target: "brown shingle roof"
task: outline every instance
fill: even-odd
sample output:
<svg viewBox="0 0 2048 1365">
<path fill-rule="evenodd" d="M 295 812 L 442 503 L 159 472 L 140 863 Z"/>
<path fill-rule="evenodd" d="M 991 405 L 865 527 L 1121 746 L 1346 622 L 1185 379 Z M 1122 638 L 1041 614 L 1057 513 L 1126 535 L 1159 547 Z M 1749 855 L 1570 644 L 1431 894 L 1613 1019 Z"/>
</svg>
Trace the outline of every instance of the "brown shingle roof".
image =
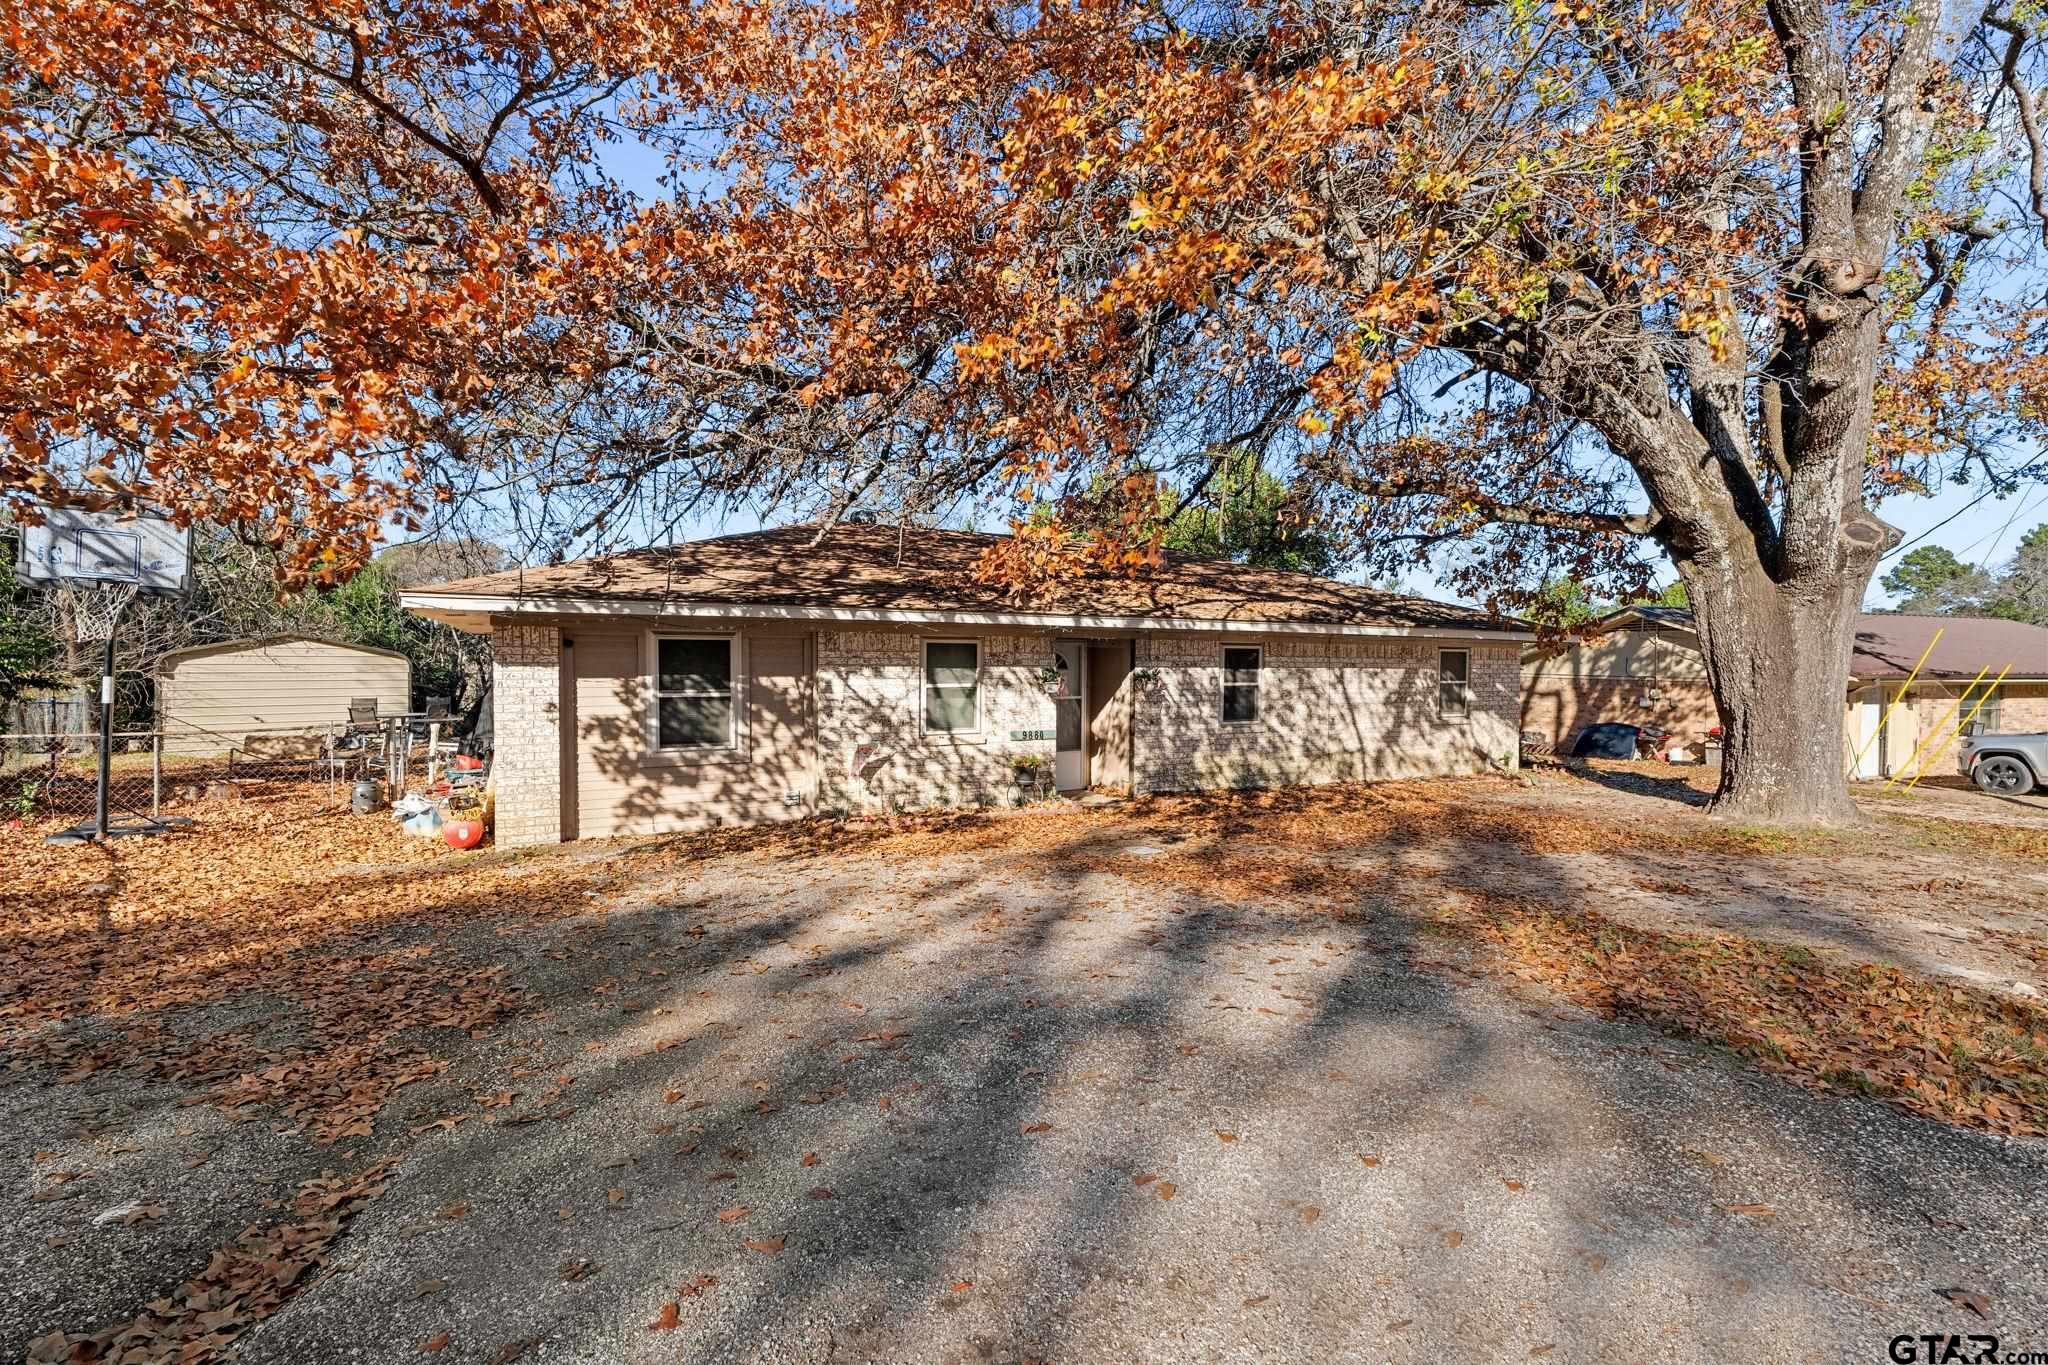
<svg viewBox="0 0 2048 1365">
<path fill-rule="evenodd" d="M 1056 598 L 1020 606 L 972 574 L 977 561 L 1001 536 L 907 527 L 872 524 L 833 525 L 816 545 L 817 527 L 804 525 L 727 536 L 543 567 L 514 570 L 421 588 L 415 596 L 724 604 L 792 610 L 983 612 L 1052 617 L 1073 616 L 1521 631 L 1523 624 L 1478 610 L 1298 573 L 1251 567 L 1236 562 L 1170 557 L 1162 568 L 1131 578 L 1099 577 L 1075 583 Z"/>
<path fill-rule="evenodd" d="M 1866 680 L 1906 678 L 1940 630 L 1940 637 L 1920 670 L 1921 678 L 1973 678 L 1983 669 L 1991 677 L 2010 664 L 2009 678 L 2048 677 L 2048 628 L 1997 618 L 1867 613 L 1859 615 L 1853 633 L 1850 665 L 1852 677 Z M 1632 607 L 1619 610 L 1603 620 L 1603 626 L 1637 614 L 1654 623 L 1693 628 L 1692 613 L 1684 608 Z"/>
<path fill-rule="evenodd" d="M 2010 664 L 2010 677 L 2048 677 L 2048 628 L 2005 619 L 1891 614 L 1864 614 L 1857 621 L 1851 658 L 1851 674 L 1864 679 L 1905 678 L 1939 630 L 1941 634 L 1920 673 L 1924 677 L 1969 679 L 1985 668 L 1993 676 Z"/>
</svg>

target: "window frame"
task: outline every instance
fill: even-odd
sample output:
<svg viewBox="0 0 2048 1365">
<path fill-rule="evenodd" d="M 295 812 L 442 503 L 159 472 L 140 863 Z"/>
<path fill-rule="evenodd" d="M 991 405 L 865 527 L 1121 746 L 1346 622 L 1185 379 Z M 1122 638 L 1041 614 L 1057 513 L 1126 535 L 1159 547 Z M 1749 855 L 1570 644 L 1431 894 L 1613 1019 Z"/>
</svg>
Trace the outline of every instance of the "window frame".
<svg viewBox="0 0 2048 1365">
<path fill-rule="evenodd" d="M 1966 734 L 1972 735 L 1999 734 L 2004 690 L 2000 684 L 1994 683 L 1984 692 L 1981 706 L 1975 697 L 1967 697 L 1961 701 L 1956 713 L 1959 738 Z M 1971 714 L 1972 707 L 1976 708 L 1966 731 L 1962 727 L 1962 717 Z"/>
<path fill-rule="evenodd" d="M 648 690 L 646 721 L 646 740 L 649 753 L 664 755 L 690 755 L 730 753 L 739 750 L 741 719 L 740 684 L 742 669 L 740 637 L 735 633 L 703 632 L 648 631 L 644 677 Z M 660 686 L 660 648 L 664 641 L 717 642 L 726 645 L 728 657 L 728 682 L 724 692 L 664 691 Z M 663 744 L 661 740 L 661 703 L 666 698 L 706 698 L 722 695 L 728 700 L 728 725 L 724 742 L 712 744 Z"/>
<path fill-rule="evenodd" d="M 1258 726 L 1264 718 L 1263 702 L 1264 644 L 1227 644 L 1219 645 L 1218 714 L 1218 725 L 1235 729 Z M 1252 651 L 1257 658 L 1253 669 L 1257 679 L 1249 684 L 1230 682 L 1229 654 L 1234 651 Z M 1228 716 L 1228 695 L 1233 687 L 1250 690 L 1254 702 L 1250 718 L 1232 719 Z"/>
<path fill-rule="evenodd" d="M 1439 647 L 1436 674 L 1436 712 L 1439 720 L 1448 721 L 1469 720 L 1472 711 L 1471 648 Z M 1452 655 L 1462 656 L 1464 660 L 1463 676 L 1457 680 L 1446 679 L 1444 668 L 1446 658 Z M 1454 680 L 1458 690 L 1458 708 L 1454 713 L 1445 707 L 1445 687 Z"/>
<path fill-rule="evenodd" d="M 921 637 L 918 655 L 917 721 L 919 735 L 949 739 L 978 738 L 983 735 L 985 723 L 985 700 L 981 682 L 985 667 L 985 642 L 979 637 Z M 975 710 L 974 723 L 972 729 L 933 729 L 929 722 L 928 696 L 935 686 L 931 681 L 930 648 L 934 645 L 968 645 L 974 649 L 974 683 L 972 688 Z M 940 691 L 959 691 L 957 687 L 938 685 Z"/>
</svg>

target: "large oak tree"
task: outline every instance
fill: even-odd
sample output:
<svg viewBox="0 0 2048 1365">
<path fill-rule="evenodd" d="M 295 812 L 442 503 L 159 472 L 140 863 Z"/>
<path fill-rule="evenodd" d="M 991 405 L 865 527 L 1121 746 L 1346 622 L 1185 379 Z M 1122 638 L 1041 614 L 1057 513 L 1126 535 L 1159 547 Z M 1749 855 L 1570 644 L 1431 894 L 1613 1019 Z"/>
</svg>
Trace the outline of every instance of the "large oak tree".
<svg viewBox="0 0 2048 1365">
<path fill-rule="evenodd" d="M 1721 808 L 1750 817 L 1846 819 L 1839 721 L 1851 617 L 1889 536 L 1875 502 L 1958 476 L 2005 488 L 2025 477 L 2040 400 L 2039 281 L 2030 264 L 2047 195 L 2031 13 L 1991 4 L 1364 2 L 1177 6 L 1109 0 L 998 7 L 979 0 L 519 4 L 345 0 L 24 0 L 1 35 L 0 489 L 12 498 L 150 499 L 273 547 L 287 582 L 341 571 L 364 556 L 381 523 L 484 508 L 562 550 L 736 500 L 833 516 L 864 503 L 932 514 L 959 503 L 1086 493 L 987 566 L 1029 593 L 1049 574 L 1143 571 L 1161 524 L 1159 491 L 1199 503 L 1248 450 L 1294 482 L 1292 498 L 1376 572 L 1424 554 L 1464 589 L 1506 607 L 1549 572 L 1629 592 L 1660 550 L 1688 587 L 1729 734 Z"/>
</svg>

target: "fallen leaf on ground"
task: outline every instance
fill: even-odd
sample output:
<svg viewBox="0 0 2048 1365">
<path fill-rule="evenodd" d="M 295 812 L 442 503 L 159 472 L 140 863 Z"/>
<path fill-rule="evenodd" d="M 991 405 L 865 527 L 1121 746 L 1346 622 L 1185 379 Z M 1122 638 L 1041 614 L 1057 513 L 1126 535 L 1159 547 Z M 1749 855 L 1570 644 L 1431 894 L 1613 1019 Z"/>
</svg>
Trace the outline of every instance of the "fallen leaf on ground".
<svg viewBox="0 0 2048 1365">
<path fill-rule="evenodd" d="M 1300 1210 L 1300 1216 L 1305 1224 L 1312 1224 L 1319 1218 L 1321 1211 L 1318 1206 L 1310 1205 L 1303 1205 Z"/>
<path fill-rule="evenodd" d="M 1365 1167 L 1370 1168 L 1378 1167 L 1381 1163 L 1381 1158 L 1376 1155 L 1371 1155 L 1359 1154 L 1358 1158 Z"/>
<path fill-rule="evenodd" d="M 746 1240 L 743 1245 L 748 1249 L 770 1256 L 777 1256 L 784 1250 L 786 1238 L 780 1236 L 770 1239 Z"/>
<path fill-rule="evenodd" d="M 602 1267 L 586 1259 L 578 1258 L 563 1262 L 559 1268 L 560 1278 L 565 1282 L 579 1282 L 595 1272 Z"/>
<path fill-rule="evenodd" d="M 736 1205 L 718 1211 L 717 1218 L 723 1223 L 729 1224 L 745 1217 L 752 1211 L 750 1206 Z"/>
<path fill-rule="evenodd" d="M 1159 1178 L 1156 1173 L 1141 1173 L 1133 1176 L 1134 1185 L 1142 1187 L 1155 1181 Z"/>
<path fill-rule="evenodd" d="M 671 1331 L 679 1325 L 680 1305 L 672 1300 L 664 1303 L 658 1313 L 657 1317 L 649 1326 L 650 1331 Z"/>
<path fill-rule="evenodd" d="M 709 1274 L 701 1274 L 692 1281 L 679 1287 L 679 1296 L 688 1297 L 694 1297 L 717 1284 L 717 1278 Z"/>
<path fill-rule="evenodd" d="M 444 1292 L 449 1286 L 449 1282 L 444 1279 L 433 1278 L 420 1281 L 416 1288 L 416 1297 L 425 1297 Z"/>
<path fill-rule="evenodd" d="M 1235 1143 L 1238 1139 L 1238 1135 L 1234 1132 L 1222 1130 L 1214 1130 L 1216 1135 L 1221 1142 L 1226 1143 Z"/>
<path fill-rule="evenodd" d="M 961 1280 L 953 1283 L 950 1287 L 950 1292 L 957 1293 L 961 1293 L 965 1292 L 973 1287 L 974 1282 L 970 1280 Z"/>
<path fill-rule="evenodd" d="M 818 1186 L 813 1188 L 807 1192 L 810 1199 L 817 1200 L 826 1200 L 834 1198 L 834 1191 L 829 1187 Z"/>
<path fill-rule="evenodd" d="M 1159 1198 L 1163 1201 L 1171 1201 L 1177 1192 L 1177 1186 L 1171 1181 L 1159 1181 L 1156 1186 Z"/>
<path fill-rule="evenodd" d="M 538 1336 L 530 1336 L 501 1344 L 490 1365 L 511 1365 L 540 1344 L 542 1339 Z"/>
<path fill-rule="evenodd" d="M 1020 1135 L 1031 1135 L 1050 1131 L 1054 1125 L 1048 1122 L 1037 1122 L 1028 1124 L 1020 1124 Z"/>
<path fill-rule="evenodd" d="M 1243 1299 L 1243 1306 L 1248 1308 L 1257 1307 L 1269 1301 L 1270 1295 L 1257 1295 Z"/>
<path fill-rule="evenodd" d="M 446 1219 L 459 1219 L 466 1216 L 469 1211 L 469 1207 L 466 1202 L 459 1201 L 449 1204 L 440 1210 L 440 1216 Z"/>
<path fill-rule="evenodd" d="M 806 1152 L 803 1156 L 800 1164 L 806 1168 L 816 1166 L 819 1162 L 819 1158 L 818 1153 L 814 1152 Z"/>
<path fill-rule="evenodd" d="M 1980 1292 L 1956 1288 L 1950 1288 L 1940 1291 L 1941 1295 L 1957 1306 L 1969 1310 L 1981 1319 L 1989 1319 L 1991 1304 L 1989 1298 Z"/>
<path fill-rule="evenodd" d="M 451 1343 L 451 1337 L 448 1332 L 444 1331 L 431 1336 L 420 1344 L 419 1349 L 422 1353 L 437 1353 L 447 1348 Z"/>
<path fill-rule="evenodd" d="M 1521 1192 L 1525 1187 L 1521 1181 L 1512 1179 L 1504 1179 L 1503 1183 L 1506 1189 L 1510 1192 Z"/>
<path fill-rule="evenodd" d="M 1456 1249 L 1462 1244 L 1462 1231 L 1455 1229 L 1445 1231 L 1442 1235 L 1442 1243 L 1447 1248 Z"/>
</svg>

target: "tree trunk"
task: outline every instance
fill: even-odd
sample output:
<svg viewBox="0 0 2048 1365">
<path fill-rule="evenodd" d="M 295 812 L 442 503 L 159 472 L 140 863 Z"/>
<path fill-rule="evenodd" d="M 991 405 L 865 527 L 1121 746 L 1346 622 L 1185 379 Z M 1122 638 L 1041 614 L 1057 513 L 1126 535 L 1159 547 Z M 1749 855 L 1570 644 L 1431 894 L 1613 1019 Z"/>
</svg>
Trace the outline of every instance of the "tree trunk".
<svg viewBox="0 0 2048 1365">
<path fill-rule="evenodd" d="M 1710 812 L 1743 822 L 1853 824 L 1862 819 L 1847 791 L 1844 718 L 1854 624 L 1872 565 L 1860 562 L 1833 576 L 1832 584 L 1781 585 L 1759 571 L 1722 575 L 1706 572 L 1702 566 L 1681 564 L 1724 732 L 1722 775 Z"/>
</svg>

